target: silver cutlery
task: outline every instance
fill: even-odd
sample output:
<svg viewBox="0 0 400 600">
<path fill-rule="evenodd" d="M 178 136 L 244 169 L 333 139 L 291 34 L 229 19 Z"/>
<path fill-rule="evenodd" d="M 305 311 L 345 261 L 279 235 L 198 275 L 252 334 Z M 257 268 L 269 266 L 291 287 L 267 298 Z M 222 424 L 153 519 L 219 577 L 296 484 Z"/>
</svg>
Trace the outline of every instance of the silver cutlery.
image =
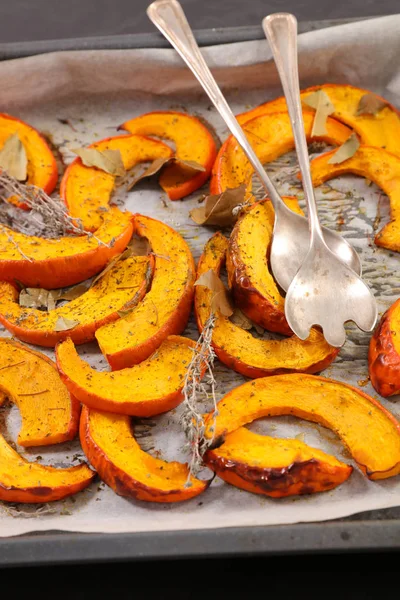
<svg viewBox="0 0 400 600">
<path fill-rule="evenodd" d="M 285 314 L 290 327 L 299 338 L 306 339 L 313 325 L 321 326 L 325 338 L 330 345 L 341 347 L 347 338 L 343 323 L 353 320 L 362 331 L 371 331 L 376 323 L 377 315 L 376 301 L 370 289 L 354 271 L 338 257 L 338 253 L 333 253 L 326 243 L 325 231 L 320 225 L 311 177 L 307 144 L 304 129 L 299 85 L 297 47 L 297 21 L 294 15 L 285 13 L 277 13 L 266 17 L 263 21 L 263 29 L 270 45 L 285 95 L 293 132 L 307 206 L 309 223 L 308 242 L 309 249 L 288 289 L 285 301 Z"/>
<path fill-rule="evenodd" d="M 177 0 L 156 0 L 146 9 L 149 18 L 170 42 L 186 63 L 200 83 L 229 129 L 240 145 L 258 176 L 274 207 L 275 219 L 273 237 L 270 254 L 271 267 L 275 278 L 281 287 L 286 291 L 297 272 L 309 248 L 309 229 L 307 219 L 291 211 L 284 203 L 248 141 L 245 134 L 231 110 L 206 63 L 197 44 L 181 6 Z M 361 264 L 358 255 L 348 242 L 338 234 L 326 228 L 322 228 L 324 238 L 332 251 L 336 254 L 356 272 L 361 274 Z"/>
</svg>

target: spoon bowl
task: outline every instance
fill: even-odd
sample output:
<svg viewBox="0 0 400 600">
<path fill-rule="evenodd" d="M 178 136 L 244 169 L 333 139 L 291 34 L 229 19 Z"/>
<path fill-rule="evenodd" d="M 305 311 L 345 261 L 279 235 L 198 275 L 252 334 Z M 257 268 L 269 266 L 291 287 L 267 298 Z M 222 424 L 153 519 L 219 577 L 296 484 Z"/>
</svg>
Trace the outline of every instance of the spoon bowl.
<svg viewBox="0 0 400 600">
<path fill-rule="evenodd" d="M 377 309 L 375 301 L 368 286 L 347 265 L 343 263 L 331 252 L 321 238 L 316 239 L 290 286 L 285 299 L 285 315 L 290 327 L 300 339 L 306 340 L 309 336 L 311 327 L 318 325 L 322 328 L 324 337 L 329 344 L 335 347 L 341 347 L 346 339 L 346 332 L 343 324 L 352 320 L 362 330 L 368 332 L 374 328 L 377 317 Z"/>
<path fill-rule="evenodd" d="M 283 290 L 287 291 L 308 253 L 310 236 L 308 221 L 302 216 L 292 211 L 284 205 L 279 205 L 275 210 L 275 218 L 274 231 L 269 260 L 276 281 Z M 359 256 L 348 243 L 344 243 L 343 238 L 328 228 L 321 227 L 324 240 L 331 252 L 335 255 L 353 271 L 359 276 L 362 272 L 362 266 Z M 303 242 L 307 239 L 308 243 Z"/>
</svg>

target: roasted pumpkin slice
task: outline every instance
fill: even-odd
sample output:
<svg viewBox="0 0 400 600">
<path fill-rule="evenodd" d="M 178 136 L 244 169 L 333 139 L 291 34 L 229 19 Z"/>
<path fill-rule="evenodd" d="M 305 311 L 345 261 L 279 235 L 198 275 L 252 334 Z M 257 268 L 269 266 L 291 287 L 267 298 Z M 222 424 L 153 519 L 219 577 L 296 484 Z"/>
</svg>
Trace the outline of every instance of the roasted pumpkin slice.
<svg viewBox="0 0 400 600">
<path fill-rule="evenodd" d="M 258 418 L 270 416 L 291 415 L 320 424 L 333 430 L 347 447 L 361 470 L 371 479 L 382 479 L 397 475 L 400 471 L 400 422 L 376 400 L 352 386 L 339 381 L 303 374 L 291 374 L 259 379 L 255 381 L 246 383 L 236 388 L 222 398 L 218 404 L 218 415 L 211 419 L 206 434 L 210 436 L 221 437 Z M 213 426 L 213 433 L 209 430 Z"/>
<path fill-rule="evenodd" d="M 248 140 L 262 163 L 268 163 L 294 148 L 294 140 L 289 115 L 285 112 L 262 115 L 246 123 L 244 129 Z M 229 188 L 235 188 L 246 182 L 251 192 L 251 178 L 254 170 L 234 136 L 229 136 L 221 148 L 214 164 L 210 186 L 211 193 L 216 194 L 221 193 Z M 328 117 L 326 123 L 327 135 L 311 138 L 311 133 L 314 116 L 314 112 L 303 110 L 303 117 L 307 140 L 321 140 L 333 145 L 340 145 L 350 136 L 351 130 L 334 119 Z"/>
<path fill-rule="evenodd" d="M 6 338 L 0 338 L 0 391 L 18 406 L 21 415 L 22 425 L 18 437 L 18 444 L 25 447 L 32 446 L 51 445 L 73 439 L 78 431 L 80 404 L 68 391 L 61 379 L 56 366 L 49 358 L 23 345 Z"/>
<path fill-rule="evenodd" d="M 257 339 L 248 332 L 233 323 L 228 318 L 217 312 L 212 338 L 212 345 L 218 357 L 224 364 L 245 376 L 253 378 L 293 371 L 313 373 L 321 371 L 331 363 L 338 353 L 338 349 L 330 346 L 318 330 L 312 329 L 309 338 L 303 341 L 295 336 L 282 340 L 273 340 Z M 211 270 L 218 274 L 224 262 L 229 241 L 221 233 L 216 233 L 207 243 L 198 265 L 198 278 L 203 274 Z M 195 312 L 199 331 L 203 330 L 205 324 L 211 313 L 212 296 L 213 292 L 201 285 L 197 285 L 195 289 Z"/>
<path fill-rule="evenodd" d="M 121 127 L 133 134 L 141 134 L 171 140 L 175 143 L 176 151 L 176 156 L 179 160 L 194 162 L 202 166 L 204 171 L 196 172 L 179 164 L 173 164 L 166 167 L 162 172 L 159 179 L 159 183 L 171 200 L 178 200 L 188 195 L 198 189 L 208 180 L 217 152 L 215 141 L 206 126 L 196 117 L 187 114 L 176 112 L 162 111 L 145 114 L 124 123 Z"/>
<path fill-rule="evenodd" d="M 400 157 L 390 153 L 382 148 L 376 148 L 368 146 L 360 146 L 354 155 L 343 162 L 336 164 L 329 163 L 334 151 L 326 153 L 314 159 L 311 163 L 313 183 L 317 186 L 328 180 L 341 175 L 350 173 L 364 177 L 375 183 L 389 196 L 391 221 L 377 233 L 374 240 L 377 245 L 394 251 L 400 251 Z"/>
<path fill-rule="evenodd" d="M 169 336 L 149 359 L 138 365 L 115 372 L 100 372 L 93 369 L 84 361 L 80 358 L 73 343 L 70 339 L 58 345 L 56 349 L 57 364 L 61 377 L 71 394 L 88 406 L 99 410 L 141 417 L 150 417 L 175 408 L 183 399 L 182 390 L 187 369 L 193 355 L 194 341 L 178 336 Z"/>
<path fill-rule="evenodd" d="M 0 229 L 0 280 L 11 281 L 17 280 L 29 287 L 38 287 L 46 289 L 52 289 L 70 286 L 89 278 L 100 272 L 111 259 L 126 248 L 133 233 L 132 215 L 122 212 L 116 208 L 112 208 L 103 218 L 102 224 L 96 232 L 95 237 L 81 236 L 70 236 L 54 239 L 46 239 L 15 232 L 3 225 Z"/>
<path fill-rule="evenodd" d="M 95 167 L 84 166 L 80 158 L 76 158 L 66 170 L 61 182 L 60 192 L 72 216 L 81 219 L 84 228 L 89 231 L 94 231 L 100 227 L 103 213 L 108 209 L 115 182 L 115 176 Z M 174 154 L 166 144 L 143 136 L 129 135 L 124 135 L 104 139 L 89 146 L 100 151 L 109 150 L 119 150 L 126 171 L 143 162 L 152 161 L 159 158 L 169 158 Z"/>
<path fill-rule="evenodd" d="M 377 392 L 382 396 L 387 397 L 400 393 L 400 299 L 398 299 L 384 314 L 370 341 L 368 361 L 369 365 L 369 373 L 372 384 Z"/>
<path fill-rule="evenodd" d="M 4 438 L 0 434 L 0 500 L 9 502 L 30 503 L 42 503 L 59 500 L 72 495 L 86 488 L 96 475 L 87 465 L 83 464 L 68 468 L 55 468 L 27 461 L 8 445 Z"/>
<path fill-rule="evenodd" d="M 5 282 L 0 282 L 0 322 L 17 337 L 23 341 L 41 346 L 53 347 L 58 342 L 69 337 L 77 344 L 83 343 L 93 340 L 96 329 L 119 318 L 119 313 L 133 309 L 144 296 L 150 283 L 153 260 L 142 256 L 128 258 L 118 262 L 106 273 L 86 292 L 79 297 L 65 305 L 46 312 L 33 308 L 23 308 L 18 303 L 19 292 L 12 284 Z"/>
<path fill-rule="evenodd" d="M 333 489 L 348 479 L 352 472 L 353 468 L 320 450 L 311 447 L 297 439 L 280 439 L 256 434 L 243 427 L 227 435 L 223 445 L 208 451 L 205 456 L 205 464 L 226 482 L 247 491 L 276 498 L 280 498 L 295 495 L 316 493 Z"/>
<path fill-rule="evenodd" d="M 53 191 L 56 185 L 58 177 L 58 171 L 56 161 L 50 148 L 44 139 L 36 129 L 24 122 L 16 118 L 0 112 L 0 149 L 3 147 L 7 139 L 12 135 L 17 134 L 25 150 L 27 159 L 27 183 L 41 188 L 49 194 Z M 9 199 L 21 208 L 28 209 L 31 208 L 16 198 Z"/>
<path fill-rule="evenodd" d="M 230 288 L 232 289 L 235 303 L 252 321 L 267 330 L 289 335 L 293 334 L 286 320 L 284 310 L 284 300 L 269 269 L 267 253 L 271 243 L 274 223 L 274 212 L 271 202 L 267 200 L 253 204 L 236 223 L 230 237 L 226 263 Z M 301 210 L 296 199 L 287 197 L 283 199 L 291 209 L 301 214 Z"/>
<path fill-rule="evenodd" d="M 178 232 L 159 221 L 142 215 L 135 215 L 134 221 L 135 229 L 138 235 L 147 238 L 155 258 L 155 269 L 150 291 L 136 309 L 118 322 L 100 328 L 96 333 L 96 338 L 112 369 L 120 369 L 137 364 L 147 359 L 170 334 L 180 334 L 186 326 L 190 313 L 194 291 L 195 265 L 188 245 Z"/>
<path fill-rule="evenodd" d="M 153 457 L 141 449 L 135 439 L 131 429 L 131 421 L 128 416 L 102 412 L 83 406 L 80 425 L 80 438 L 82 447 L 89 461 L 97 471 L 101 479 L 119 495 L 152 502 L 176 502 L 190 499 L 205 491 L 210 483 L 189 476 L 188 465 L 177 462 L 167 462 Z"/>
<path fill-rule="evenodd" d="M 371 92 L 350 85 L 330 84 L 325 84 L 305 89 L 300 93 L 303 100 L 309 95 L 321 89 L 327 94 L 336 111 L 331 116 L 352 128 L 359 136 L 363 144 L 384 148 L 395 154 L 400 154 L 399 146 L 397 141 L 400 135 L 400 114 L 398 110 L 379 96 L 375 96 L 385 103 L 384 107 L 375 114 L 357 114 L 361 98 Z M 281 97 L 261 105 L 237 117 L 240 123 L 243 124 L 256 117 L 268 113 L 287 110 L 285 98 Z"/>
</svg>

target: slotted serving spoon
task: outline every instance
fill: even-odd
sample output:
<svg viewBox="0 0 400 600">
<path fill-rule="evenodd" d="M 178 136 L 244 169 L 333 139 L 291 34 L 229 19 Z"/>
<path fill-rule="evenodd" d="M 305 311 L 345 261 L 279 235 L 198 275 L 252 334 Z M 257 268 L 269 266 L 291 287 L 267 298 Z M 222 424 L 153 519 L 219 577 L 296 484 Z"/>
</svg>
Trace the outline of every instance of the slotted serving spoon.
<svg viewBox="0 0 400 600">
<path fill-rule="evenodd" d="M 376 323 L 377 315 L 376 302 L 369 288 L 355 272 L 327 247 L 319 221 L 310 171 L 308 151 L 304 129 L 300 95 L 297 55 L 297 21 L 294 15 L 285 13 L 277 13 L 266 17 L 263 21 L 263 27 L 273 54 L 284 92 L 290 117 L 307 205 L 310 229 L 309 234 L 309 250 L 289 287 L 285 301 L 285 314 L 289 325 L 296 335 L 302 339 L 308 338 L 312 325 L 321 325 L 326 340 L 333 346 L 340 347 L 345 342 L 346 334 L 343 324 L 353 320 L 362 331 L 371 331 Z"/>
<path fill-rule="evenodd" d="M 272 271 L 279 285 L 286 291 L 309 249 L 309 231 L 307 219 L 291 211 L 284 203 L 251 146 L 211 73 L 199 49 L 181 6 L 177 0 L 157 0 L 148 7 L 147 12 L 150 19 L 170 42 L 186 63 L 202 86 L 227 126 L 242 148 L 255 171 L 273 204 L 275 212 L 274 230 L 270 256 Z M 323 234 L 330 249 L 358 273 L 362 273 L 360 260 L 354 249 L 337 233 L 323 227 Z"/>
</svg>

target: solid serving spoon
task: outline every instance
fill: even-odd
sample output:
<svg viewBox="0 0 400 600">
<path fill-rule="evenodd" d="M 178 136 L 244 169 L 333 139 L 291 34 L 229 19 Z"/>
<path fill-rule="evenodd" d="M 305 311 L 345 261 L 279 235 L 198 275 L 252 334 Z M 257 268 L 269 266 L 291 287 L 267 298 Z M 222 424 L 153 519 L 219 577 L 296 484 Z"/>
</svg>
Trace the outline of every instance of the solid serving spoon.
<svg viewBox="0 0 400 600">
<path fill-rule="evenodd" d="M 307 219 L 291 211 L 284 203 L 248 141 L 245 134 L 231 110 L 208 67 L 199 49 L 181 6 L 177 0 L 157 0 L 148 7 L 147 12 L 150 19 L 170 42 L 186 63 L 200 83 L 229 129 L 240 145 L 264 187 L 274 207 L 275 213 L 275 222 L 270 257 L 272 271 L 279 285 L 286 291 L 307 253 L 309 246 L 309 231 Z M 338 234 L 324 227 L 323 234 L 329 247 L 356 272 L 361 273 L 361 264 L 358 255 L 348 242 Z"/>
<path fill-rule="evenodd" d="M 277 13 L 266 17 L 263 21 L 263 28 L 272 51 L 283 88 L 290 117 L 308 211 L 310 229 L 309 234 L 309 250 L 289 288 L 285 300 L 285 314 L 289 325 L 296 335 L 302 339 L 308 338 L 312 325 L 321 325 L 326 341 L 333 346 L 340 347 L 345 342 L 346 334 L 343 324 L 348 321 L 354 321 L 362 331 L 371 331 L 376 323 L 377 315 L 376 302 L 369 288 L 355 272 L 327 247 L 319 221 L 310 170 L 308 151 L 304 128 L 299 85 L 297 49 L 297 21 L 295 15 L 284 13 Z"/>
</svg>

